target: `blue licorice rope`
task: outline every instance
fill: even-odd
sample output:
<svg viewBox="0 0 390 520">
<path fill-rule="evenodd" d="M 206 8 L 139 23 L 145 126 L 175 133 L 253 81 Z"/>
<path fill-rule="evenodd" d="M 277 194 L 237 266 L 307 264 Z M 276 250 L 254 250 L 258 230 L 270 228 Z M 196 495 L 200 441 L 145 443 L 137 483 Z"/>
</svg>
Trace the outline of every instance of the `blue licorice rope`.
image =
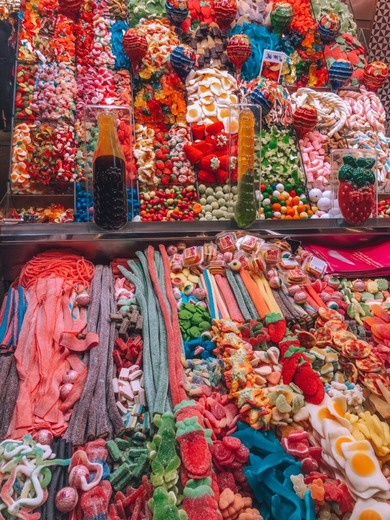
<svg viewBox="0 0 390 520">
<path fill-rule="evenodd" d="M 18 302 L 18 319 L 17 332 L 17 336 L 16 340 L 18 340 L 22 326 L 24 318 L 24 316 L 27 310 L 27 301 L 22 286 L 18 286 L 19 301 Z"/>
<path fill-rule="evenodd" d="M 274 33 L 270 33 L 266 27 L 251 23 L 244 22 L 242 25 L 236 25 L 230 32 L 230 36 L 237 34 L 246 34 L 250 40 L 252 48 L 252 52 L 250 56 L 243 65 L 241 73 L 241 78 L 247 81 L 249 81 L 259 76 L 263 55 L 265 49 L 278 51 L 280 48 L 280 41 L 278 36 Z"/>
<path fill-rule="evenodd" d="M 13 308 L 14 302 L 14 290 L 12 289 L 11 288 L 7 294 L 6 305 L 6 307 L 2 323 L 0 325 L 0 345 L 3 345 L 3 341 L 8 329 L 8 326 L 10 314 Z"/>
<path fill-rule="evenodd" d="M 208 295 L 209 307 L 210 314 L 213 320 L 214 319 L 218 319 L 218 314 L 217 310 L 216 303 L 214 300 L 212 287 L 209 273 L 207 269 L 203 271 L 204 278 Z"/>
<path fill-rule="evenodd" d="M 126 31 L 129 27 L 127 23 L 123 21 L 116 21 L 110 28 L 111 33 L 111 37 L 112 53 L 115 58 L 115 69 L 129 69 L 130 65 L 129 59 L 125 53 L 123 47 L 122 42 L 123 36 Z"/>
</svg>

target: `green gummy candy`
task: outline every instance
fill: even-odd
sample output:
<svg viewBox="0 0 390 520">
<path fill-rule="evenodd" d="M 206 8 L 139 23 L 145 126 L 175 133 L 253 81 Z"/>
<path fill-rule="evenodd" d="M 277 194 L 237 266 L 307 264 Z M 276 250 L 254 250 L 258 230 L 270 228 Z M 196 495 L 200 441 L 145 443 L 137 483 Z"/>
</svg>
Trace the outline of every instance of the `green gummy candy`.
<svg viewBox="0 0 390 520">
<path fill-rule="evenodd" d="M 203 317 L 199 314 L 194 314 L 191 320 L 191 323 L 194 325 L 198 325 L 203 321 Z"/>
<path fill-rule="evenodd" d="M 182 320 L 190 320 L 192 316 L 192 313 L 187 310 L 184 309 L 179 311 L 179 319 Z"/>
<path fill-rule="evenodd" d="M 181 320 L 180 323 L 180 327 L 185 330 L 187 331 L 187 330 L 191 328 L 191 322 L 188 320 Z"/>
<path fill-rule="evenodd" d="M 199 328 L 195 326 L 192 326 L 188 331 L 188 332 L 192 337 L 196 338 L 200 336 L 201 334 L 201 332 Z"/>
<path fill-rule="evenodd" d="M 366 291 L 362 293 L 362 301 L 365 301 L 373 298 L 373 295 L 369 292 Z"/>
<path fill-rule="evenodd" d="M 211 330 L 211 323 L 210 323 L 206 321 L 202 321 L 199 325 L 198 328 L 202 331 L 204 331 Z"/>
<path fill-rule="evenodd" d="M 388 281 L 384 279 L 378 279 L 376 280 L 378 288 L 380 291 L 387 290 L 389 286 L 388 283 Z"/>
</svg>

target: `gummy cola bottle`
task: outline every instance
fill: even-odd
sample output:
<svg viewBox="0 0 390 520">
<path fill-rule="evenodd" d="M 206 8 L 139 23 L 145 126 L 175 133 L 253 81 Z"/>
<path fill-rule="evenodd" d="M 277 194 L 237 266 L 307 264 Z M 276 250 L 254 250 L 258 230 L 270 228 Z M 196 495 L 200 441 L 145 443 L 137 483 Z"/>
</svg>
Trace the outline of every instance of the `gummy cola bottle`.
<svg viewBox="0 0 390 520">
<path fill-rule="evenodd" d="M 127 222 L 127 203 L 126 184 L 125 159 L 117 134 L 115 123 L 115 115 L 104 112 L 98 115 L 98 125 L 99 129 L 98 140 L 93 159 L 93 186 L 94 208 L 94 220 L 97 226 L 103 229 L 112 230 L 119 229 L 125 226 Z"/>
</svg>

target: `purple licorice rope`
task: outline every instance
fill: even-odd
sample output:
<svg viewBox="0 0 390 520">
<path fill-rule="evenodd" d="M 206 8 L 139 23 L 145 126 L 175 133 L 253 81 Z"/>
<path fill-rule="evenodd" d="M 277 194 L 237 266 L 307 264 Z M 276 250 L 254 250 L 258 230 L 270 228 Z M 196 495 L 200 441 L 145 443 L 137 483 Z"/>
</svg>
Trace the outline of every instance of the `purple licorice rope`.
<svg viewBox="0 0 390 520">
<path fill-rule="evenodd" d="M 98 360 L 96 354 L 96 347 L 84 355 L 84 361 L 88 366 L 88 373 L 81 397 L 74 407 L 67 431 L 66 432 L 64 438 L 70 441 L 75 446 L 80 445 L 85 443 L 85 436 L 87 424 L 89 417 L 89 407 L 92 399 L 98 373 Z M 102 278 L 103 266 L 96 266 L 95 273 L 90 288 L 90 292 L 91 302 L 88 309 L 87 328 L 89 332 L 98 332 L 98 321 L 100 309 L 100 303 L 102 284 Z"/>
<path fill-rule="evenodd" d="M 19 381 L 14 355 L 13 354 L 9 356 L 0 356 L 0 415 L 1 418 L 0 423 L 0 439 L 3 439 L 7 434 L 8 429 L 16 403 L 18 395 Z"/>
</svg>

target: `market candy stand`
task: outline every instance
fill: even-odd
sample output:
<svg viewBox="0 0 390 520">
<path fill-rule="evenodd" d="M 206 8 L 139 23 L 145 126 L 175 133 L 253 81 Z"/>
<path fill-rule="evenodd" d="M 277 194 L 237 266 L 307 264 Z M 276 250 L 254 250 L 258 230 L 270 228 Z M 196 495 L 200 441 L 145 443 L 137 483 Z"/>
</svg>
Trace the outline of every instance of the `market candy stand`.
<svg viewBox="0 0 390 520">
<path fill-rule="evenodd" d="M 146 2 L 26 0 L 21 11 L 9 191 L 1 207 L 0 260 L 2 271 L 0 321 L 0 518 L 64 520 L 219 519 L 386 520 L 390 519 L 390 244 L 388 234 L 390 162 L 384 110 L 376 91 L 387 79 L 386 64 L 367 61 L 365 47 L 348 6 L 338 0 L 262 1 L 238 0 Z M 97 227 L 93 219 L 97 204 L 94 172 L 102 115 L 114 123 L 123 161 L 128 223 L 119 229 Z"/>
</svg>

